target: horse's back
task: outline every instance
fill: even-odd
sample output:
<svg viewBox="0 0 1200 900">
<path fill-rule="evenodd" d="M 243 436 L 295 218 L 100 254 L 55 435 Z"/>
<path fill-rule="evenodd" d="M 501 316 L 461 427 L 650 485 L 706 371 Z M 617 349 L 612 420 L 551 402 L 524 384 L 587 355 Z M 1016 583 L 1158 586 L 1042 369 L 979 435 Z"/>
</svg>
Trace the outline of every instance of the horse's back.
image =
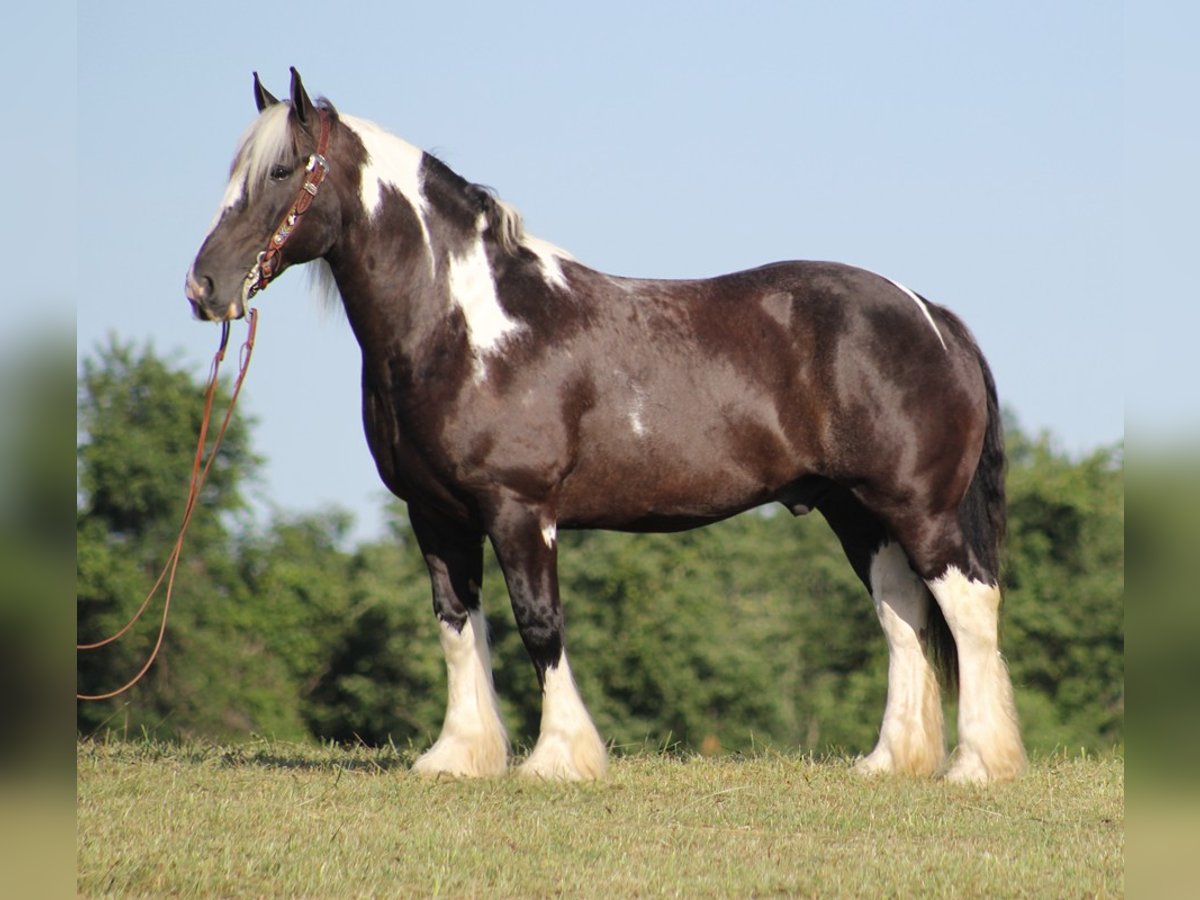
<svg viewBox="0 0 1200 900">
<path fill-rule="evenodd" d="M 986 408 L 974 349 L 944 311 L 879 275 L 841 263 L 783 262 L 705 280 L 649 281 L 595 276 L 593 303 L 607 305 L 590 330 L 561 351 L 572 356 L 587 383 L 586 402 L 576 413 L 574 449 L 560 495 L 569 515 L 584 523 L 610 525 L 627 518 L 654 523 L 706 521 L 779 497 L 800 479 L 815 475 L 855 482 L 892 483 L 946 453 L 947 422 L 966 423 L 965 443 L 977 441 L 984 419 L 972 413 Z"/>
</svg>

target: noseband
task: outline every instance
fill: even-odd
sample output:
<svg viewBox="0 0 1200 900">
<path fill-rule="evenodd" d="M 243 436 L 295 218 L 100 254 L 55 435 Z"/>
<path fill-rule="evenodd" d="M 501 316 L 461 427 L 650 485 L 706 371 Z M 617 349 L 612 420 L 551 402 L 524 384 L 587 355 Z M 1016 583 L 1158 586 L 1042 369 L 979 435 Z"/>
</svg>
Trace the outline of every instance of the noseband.
<svg viewBox="0 0 1200 900">
<path fill-rule="evenodd" d="M 315 198 L 319 187 L 328 173 L 328 163 L 325 156 L 331 129 L 329 116 L 323 109 L 316 109 L 320 123 L 320 132 L 316 150 L 309 158 L 306 165 L 306 178 L 297 197 L 269 239 L 266 249 L 259 253 L 255 264 L 246 277 L 247 286 L 245 296 L 247 300 L 266 287 L 278 273 L 281 251 Z"/>
</svg>

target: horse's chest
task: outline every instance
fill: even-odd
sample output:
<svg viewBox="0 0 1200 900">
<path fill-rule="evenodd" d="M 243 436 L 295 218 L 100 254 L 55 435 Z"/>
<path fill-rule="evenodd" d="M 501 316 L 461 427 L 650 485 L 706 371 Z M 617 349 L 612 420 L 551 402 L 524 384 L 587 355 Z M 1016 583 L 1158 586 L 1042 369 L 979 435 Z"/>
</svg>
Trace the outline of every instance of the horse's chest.
<svg viewBox="0 0 1200 900">
<path fill-rule="evenodd" d="M 430 503 L 456 511 L 465 512 L 465 507 L 445 472 L 446 459 L 444 453 L 431 437 L 429 425 L 420 423 L 414 412 L 406 409 L 385 393 L 374 391 L 364 386 L 363 407 L 364 429 L 368 445 L 381 479 L 390 492 L 406 502 Z"/>
</svg>

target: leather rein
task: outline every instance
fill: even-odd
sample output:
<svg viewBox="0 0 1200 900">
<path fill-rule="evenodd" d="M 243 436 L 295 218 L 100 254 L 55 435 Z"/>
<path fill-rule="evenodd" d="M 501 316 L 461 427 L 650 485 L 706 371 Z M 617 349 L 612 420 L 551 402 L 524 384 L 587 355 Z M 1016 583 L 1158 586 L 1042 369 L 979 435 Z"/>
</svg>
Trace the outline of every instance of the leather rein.
<svg viewBox="0 0 1200 900">
<path fill-rule="evenodd" d="M 96 701 L 113 698 L 133 687 L 150 669 L 163 645 L 176 573 L 182 551 L 184 538 L 202 488 L 229 423 L 252 355 L 257 325 L 257 309 L 250 308 L 247 312 L 249 323 L 248 335 L 242 347 L 239 371 L 233 387 L 229 403 L 206 460 L 204 453 L 218 379 L 219 367 L 224 358 L 230 330 L 229 320 L 223 322 L 220 344 L 213 360 L 205 393 L 205 404 L 182 523 L 166 564 L 139 608 L 128 622 L 111 636 L 92 643 L 76 643 L 77 651 L 95 650 L 110 644 L 125 635 L 140 618 L 161 586 L 166 582 L 166 593 L 156 641 L 148 657 L 137 673 L 123 685 L 115 690 L 94 694 L 75 693 L 77 700 Z M 331 128 L 329 115 L 319 108 L 320 133 L 316 150 L 307 160 L 305 180 L 296 199 L 268 239 L 267 248 L 259 253 L 255 264 L 247 275 L 245 294 L 247 300 L 266 287 L 280 272 L 281 252 L 312 203 L 329 170 L 326 154 Z"/>
</svg>

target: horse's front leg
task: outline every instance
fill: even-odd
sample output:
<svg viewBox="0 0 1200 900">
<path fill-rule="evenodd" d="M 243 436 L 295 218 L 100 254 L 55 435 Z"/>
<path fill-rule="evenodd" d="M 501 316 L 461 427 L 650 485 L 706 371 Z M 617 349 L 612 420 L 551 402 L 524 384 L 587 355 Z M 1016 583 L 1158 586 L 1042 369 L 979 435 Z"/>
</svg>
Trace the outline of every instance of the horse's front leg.
<svg viewBox="0 0 1200 900">
<path fill-rule="evenodd" d="M 421 774 L 472 777 L 500 775 L 506 771 L 508 744 L 493 685 L 485 616 L 480 605 L 483 536 L 477 533 L 463 532 L 430 519 L 414 509 L 409 509 L 413 528 L 430 572 L 434 609 L 440 624 L 440 639 L 445 655 L 448 679 L 448 704 L 441 734 L 433 746 L 414 762 L 413 770 Z"/>
<path fill-rule="evenodd" d="M 557 545 L 555 521 L 550 510 L 509 498 L 498 503 L 489 523 L 489 533 L 505 576 L 519 632 L 533 662 L 542 692 L 542 713 L 539 736 L 534 749 L 519 770 L 522 775 L 554 780 L 593 780 L 605 775 L 607 751 L 577 691 L 566 656 L 564 624 L 556 571 Z"/>
</svg>

